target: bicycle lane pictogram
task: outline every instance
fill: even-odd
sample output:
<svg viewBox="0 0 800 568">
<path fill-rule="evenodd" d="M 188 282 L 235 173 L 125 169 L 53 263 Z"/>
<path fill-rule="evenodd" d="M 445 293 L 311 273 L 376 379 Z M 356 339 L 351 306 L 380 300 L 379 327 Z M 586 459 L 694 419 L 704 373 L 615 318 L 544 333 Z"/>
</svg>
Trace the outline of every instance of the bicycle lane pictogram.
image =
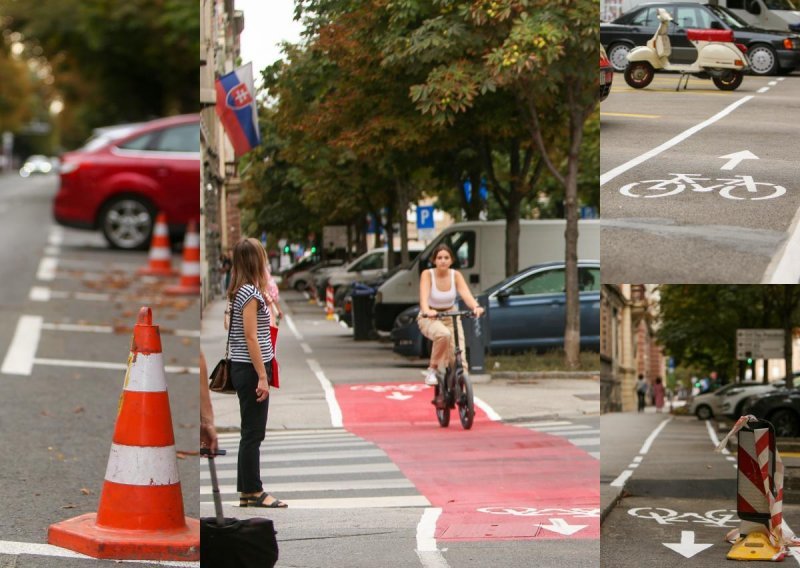
<svg viewBox="0 0 800 568">
<path fill-rule="evenodd" d="M 456 419 L 447 429 L 439 427 L 431 402 L 433 390 L 423 384 L 384 383 L 357 385 L 336 384 L 335 393 L 342 411 L 344 429 L 378 445 L 434 507 L 442 508 L 435 531 L 436 541 L 451 541 L 546 539 L 599 539 L 599 464 L 595 459 L 563 438 L 494 421 L 477 405 L 473 429 L 464 432 Z"/>
</svg>

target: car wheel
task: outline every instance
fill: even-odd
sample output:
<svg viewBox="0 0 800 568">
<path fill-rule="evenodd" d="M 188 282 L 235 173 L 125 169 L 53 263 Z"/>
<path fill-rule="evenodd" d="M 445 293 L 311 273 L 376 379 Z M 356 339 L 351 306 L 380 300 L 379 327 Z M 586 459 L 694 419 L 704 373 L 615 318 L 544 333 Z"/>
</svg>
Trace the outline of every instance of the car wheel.
<svg viewBox="0 0 800 568">
<path fill-rule="evenodd" d="M 776 73 L 778 68 L 778 64 L 775 51 L 769 46 L 761 44 L 748 49 L 748 58 L 750 62 L 751 71 L 756 75 L 771 75 Z"/>
<path fill-rule="evenodd" d="M 106 239 L 113 248 L 130 250 L 143 249 L 147 247 L 152 232 L 155 215 L 150 206 L 140 199 L 133 197 L 122 197 L 114 200 L 103 208 L 100 218 L 100 227 Z"/>
<path fill-rule="evenodd" d="M 787 409 L 779 409 L 771 414 L 768 419 L 773 425 L 775 429 L 776 436 L 787 437 L 796 437 L 800 429 L 798 426 L 798 416 L 794 411 Z"/>
<path fill-rule="evenodd" d="M 303 280 L 297 280 L 294 284 L 294 289 L 299 292 L 301 292 L 306 289 L 307 285 L 307 282 Z"/>
<path fill-rule="evenodd" d="M 624 71 L 624 77 L 627 84 L 633 88 L 639 89 L 644 88 L 650 84 L 654 76 L 654 70 L 651 64 L 645 61 L 638 61 L 630 64 Z"/>
<path fill-rule="evenodd" d="M 713 413 L 710 407 L 706 405 L 701 405 L 696 409 L 695 414 L 699 420 L 707 420 L 713 417 Z"/>
<path fill-rule="evenodd" d="M 621 72 L 625 70 L 628 65 L 628 54 L 631 49 L 630 45 L 622 43 L 618 43 L 610 46 L 607 52 L 610 61 L 615 71 Z"/>
</svg>

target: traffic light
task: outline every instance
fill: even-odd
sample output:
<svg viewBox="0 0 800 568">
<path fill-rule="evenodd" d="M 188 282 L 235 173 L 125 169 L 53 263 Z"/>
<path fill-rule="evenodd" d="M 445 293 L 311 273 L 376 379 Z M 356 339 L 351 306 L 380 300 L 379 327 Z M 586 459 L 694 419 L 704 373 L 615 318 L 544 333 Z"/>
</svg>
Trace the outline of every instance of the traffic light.
<svg viewBox="0 0 800 568">
<path fill-rule="evenodd" d="M 288 244 L 284 246 L 283 250 L 284 254 L 290 254 L 290 247 Z"/>
<path fill-rule="evenodd" d="M 311 252 L 312 254 L 316 254 L 317 250 L 317 248 L 316 246 L 312 246 L 311 248 Z"/>
<path fill-rule="evenodd" d="M 748 366 L 753 364 L 754 360 L 753 359 L 752 354 L 749 350 L 747 353 L 746 351 L 746 362 Z"/>
</svg>

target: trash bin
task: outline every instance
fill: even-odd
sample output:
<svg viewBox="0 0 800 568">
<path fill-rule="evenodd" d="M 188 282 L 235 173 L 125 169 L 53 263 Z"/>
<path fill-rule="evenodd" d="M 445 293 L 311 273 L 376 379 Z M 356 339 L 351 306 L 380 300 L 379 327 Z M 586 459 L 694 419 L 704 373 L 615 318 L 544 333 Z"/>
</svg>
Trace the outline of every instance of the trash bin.
<svg viewBox="0 0 800 568">
<path fill-rule="evenodd" d="M 373 312 L 375 293 L 375 289 L 369 286 L 357 285 L 353 287 L 352 298 L 352 322 L 354 341 L 374 339 L 376 334 L 373 323 Z"/>
</svg>

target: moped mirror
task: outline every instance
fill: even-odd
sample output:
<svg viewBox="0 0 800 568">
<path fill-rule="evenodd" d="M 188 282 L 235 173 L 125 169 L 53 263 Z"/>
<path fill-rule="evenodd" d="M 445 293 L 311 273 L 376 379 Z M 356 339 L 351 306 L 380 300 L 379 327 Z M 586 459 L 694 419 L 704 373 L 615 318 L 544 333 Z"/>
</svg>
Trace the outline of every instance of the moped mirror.
<svg viewBox="0 0 800 568">
<path fill-rule="evenodd" d="M 748 12 L 754 15 L 761 15 L 761 6 L 757 0 L 752 0 L 747 3 L 746 8 Z"/>
</svg>

